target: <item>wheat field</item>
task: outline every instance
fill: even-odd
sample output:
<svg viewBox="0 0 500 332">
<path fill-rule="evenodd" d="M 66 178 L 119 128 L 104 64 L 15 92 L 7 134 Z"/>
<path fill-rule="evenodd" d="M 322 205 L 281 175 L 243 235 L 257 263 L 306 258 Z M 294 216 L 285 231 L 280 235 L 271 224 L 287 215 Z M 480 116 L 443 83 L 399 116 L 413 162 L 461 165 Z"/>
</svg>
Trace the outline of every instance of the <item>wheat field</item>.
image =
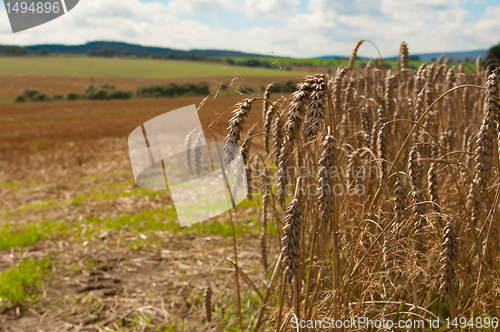
<svg viewBox="0 0 500 332">
<path fill-rule="evenodd" d="M 240 144 L 246 167 L 245 171 L 249 184 L 248 197 L 259 200 L 262 234 L 254 245 L 260 247 L 260 268 L 265 274 L 243 290 L 241 284 L 248 284 L 248 278 L 238 266 L 237 238 L 233 238 L 234 296 L 238 314 L 235 324 L 243 331 L 304 331 L 342 330 L 324 326 L 296 326 L 300 320 L 318 322 L 327 317 L 342 321 L 363 317 L 394 322 L 405 319 L 435 319 L 464 322 L 488 321 L 492 330 L 498 325 L 500 294 L 499 261 L 499 133 L 499 73 L 492 62 L 460 63 L 451 67 L 444 55 L 433 63 L 424 63 L 416 70 L 409 68 L 408 45 L 401 43 L 398 69 L 386 70 L 380 58 L 370 61 L 363 70 L 352 68 L 362 39 L 356 44 L 347 67 L 340 67 L 331 77 L 321 74 L 305 77 L 296 86 L 297 90 L 287 97 L 271 99 L 271 91 L 280 84 L 271 82 L 263 96 L 256 95 L 243 99 L 235 106 L 227 131 L 226 142 Z M 218 325 L 212 314 L 212 299 L 217 295 L 208 282 L 204 295 L 205 316 L 203 320 L 209 330 L 215 330 Z M 249 318 L 242 314 L 242 292 L 259 293 L 260 303 Z M 245 122 L 250 112 L 262 112 L 262 121 L 251 123 Z M 378 328 L 358 326 L 350 330 L 376 330 Z"/>
</svg>

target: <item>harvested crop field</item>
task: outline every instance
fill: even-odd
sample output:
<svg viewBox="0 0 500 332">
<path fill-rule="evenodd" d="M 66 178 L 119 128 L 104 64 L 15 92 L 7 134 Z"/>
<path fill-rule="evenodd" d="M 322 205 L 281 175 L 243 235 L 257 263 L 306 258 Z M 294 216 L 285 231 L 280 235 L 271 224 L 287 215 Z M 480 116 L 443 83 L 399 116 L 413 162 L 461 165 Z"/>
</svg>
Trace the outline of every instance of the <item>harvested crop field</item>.
<svg viewBox="0 0 500 332">
<path fill-rule="evenodd" d="M 1 331 L 58 331 L 99 330 L 99 326 L 126 329 L 139 326 L 151 329 L 177 328 L 191 317 L 198 317 L 203 313 L 200 297 L 208 280 L 226 290 L 232 282 L 230 263 L 219 261 L 230 255 L 227 251 L 231 232 L 225 216 L 188 229 L 181 229 L 177 224 L 175 210 L 167 192 L 139 189 L 134 183 L 128 155 L 127 136 L 135 127 L 157 115 L 190 104 L 200 104 L 202 97 L 116 101 L 88 101 L 3 104 L 0 113 L 1 140 L 0 155 L 0 193 L 2 204 L 0 227 L 1 270 L 6 275 L 11 267 L 25 268 L 20 262 L 32 259 L 37 262 L 45 260 L 50 264 L 42 271 L 43 287 L 32 290 L 39 295 L 33 303 L 10 303 L 0 316 Z M 236 103 L 241 97 L 223 97 L 207 100 L 199 112 L 202 125 L 207 126 L 221 113 Z M 248 221 L 237 228 L 238 237 L 255 238 L 260 230 L 254 217 L 248 217 Z M 241 249 L 249 268 L 257 262 L 256 249 L 242 244 Z M 215 127 L 223 131 L 231 113 L 227 112 Z M 230 321 L 232 306 L 227 305 L 220 313 Z M 251 204 L 238 210 L 242 216 L 255 207 Z M 219 268 L 211 270 L 219 262 Z"/>
</svg>

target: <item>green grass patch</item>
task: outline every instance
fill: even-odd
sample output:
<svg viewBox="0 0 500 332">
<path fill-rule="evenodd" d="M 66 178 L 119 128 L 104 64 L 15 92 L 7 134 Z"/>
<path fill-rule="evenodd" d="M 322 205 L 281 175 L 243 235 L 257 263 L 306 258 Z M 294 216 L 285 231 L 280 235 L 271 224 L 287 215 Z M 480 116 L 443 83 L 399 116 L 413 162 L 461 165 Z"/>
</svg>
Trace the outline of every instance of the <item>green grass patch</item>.
<svg viewBox="0 0 500 332">
<path fill-rule="evenodd" d="M 106 218 L 102 220 L 96 217 L 87 219 L 87 223 L 100 224 L 104 224 L 98 228 L 109 229 L 118 229 L 127 228 L 139 233 L 147 233 L 157 231 L 165 231 L 174 232 L 178 234 L 187 234 L 198 233 L 210 235 L 232 236 L 232 227 L 229 219 L 200 222 L 187 227 L 181 227 L 178 222 L 176 215 L 175 209 L 172 205 L 170 208 L 164 208 L 149 210 L 133 215 L 123 215 L 117 218 Z M 243 234 L 256 233 L 260 232 L 261 226 L 257 224 L 255 218 L 253 217 L 235 223 L 235 235 L 240 238 Z"/>
<path fill-rule="evenodd" d="M 116 184 L 108 184 L 99 186 L 92 188 L 92 192 L 88 194 L 80 194 L 69 199 L 57 200 L 44 199 L 43 201 L 34 201 L 7 211 L 8 214 L 17 211 L 26 212 L 35 211 L 39 211 L 52 208 L 61 208 L 70 204 L 74 206 L 77 206 L 90 201 L 98 201 L 115 199 L 123 197 L 141 196 L 156 197 L 163 195 L 165 193 L 160 190 L 152 190 L 136 187 L 128 188 L 132 181 L 127 181 Z M 17 183 L 4 184 L 3 187 L 18 187 L 24 184 L 19 182 Z"/>
<path fill-rule="evenodd" d="M 0 76 L 15 75 L 35 75 L 89 77 L 128 77 L 132 78 L 141 77 L 186 77 L 243 76 L 290 76 L 305 75 L 309 73 L 282 71 L 276 69 L 256 68 L 240 66 L 231 66 L 225 63 L 215 63 L 196 61 L 139 59 L 133 60 L 89 57 L 85 56 L 73 57 L 0 57 Z"/>
<path fill-rule="evenodd" d="M 0 298 L 2 299 L 1 306 L 18 306 L 28 301 L 32 301 L 37 297 L 38 291 L 42 286 L 42 276 L 49 263 L 47 260 L 43 260 L 36 262 L 32 259 L 28 260 L 24 260 L 16 266 L 8 269 L 0 274 Z"/>
<path fill-rule="evenodd" d="M 156 231 L 162 231 L 175 232 L 178 236 L 194 234 L 219 235 L 225 237 L 231 237 L 233 233 L 232 225 L 226 214 L 216 220 L 204 221 L 185 227 L 181 227 L 178 222 L 175 207 L 170 207 L 148 210 L 132 215 L 122 215 L 112 218 L 91 217 L 81 222 L 74 221 L 73 225 L 60 221 L 45 221 L 38 223 L 29 223 L 22 226 L 7 224 L 0 228 L 0 250 L 29 246 L 48 237 L 62 237 L 70 235 L 78 237 L 85 225 L 91 225 L 85 232 L 85 237 L 90 238 L 100 231 L 111 229 L 124 229 L 139 233 L 147 234 Z M 261 226 L 257 221 L 257 213 L 245 213 L 245 216 L 235 219 L 234 227 L 236 237 L 240 237 L 246 234 L 257 234 L 261 232 Z M 246 200 L 240 204 L 240 211 L 245 207 L 257 210 L 257 199 L 250 201 Z M 276 230 L 274 224 L 268 223 L 268 232 L 275 234 Z M 237 215 L 243 215 L 238 211 Z M 77 203 L 78 199 L 72 202 Z"/>
<path fill-rule="evenodd" d="M 41 240 L 47 235 L 55 233 L 61 234 L 67 232 L 67 227 L 64 222 L 44 221 L 43 222 L 34 224 L 30 223 L 22 227 L 13 227 L 12 225 L 8 224 L 0 228 L 0 250 L 4 250 L 16 247 L 25 247 L 33 244 Z"/>
</svg>

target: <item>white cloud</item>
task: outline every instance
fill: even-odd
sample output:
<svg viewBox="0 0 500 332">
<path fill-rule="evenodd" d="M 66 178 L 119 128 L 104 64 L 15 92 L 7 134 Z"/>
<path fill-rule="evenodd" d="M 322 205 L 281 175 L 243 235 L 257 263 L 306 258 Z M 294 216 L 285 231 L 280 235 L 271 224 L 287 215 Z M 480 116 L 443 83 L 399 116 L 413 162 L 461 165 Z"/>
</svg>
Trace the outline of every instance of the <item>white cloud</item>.
<svg viewBox="0 0 500 332">
<path fill-rule="evenodd" d="M 330 15 L 357 15 L 364 14 L 379 15 L 380 11 L 379 4 L 377 1 L 372 1 L 368 2 L 368 4 L 366 0 L 338 0 L 334 1 L 328 0 L 309 0 L 308 7 L 310 11 L 315 12 L 321 12 Z"/>
<path fill-rule="evenodd" d="M 274 18 L 277 17 L 282 17 L 289 13 L 294 13 L 299 2 L 298 0 L 245 0 L 244 6 L 246 14 L 251 17 L 259 17 L 261 16 Z"/>
<path fill-rule="evenodd" d="M 168 10 L 175 13 L 181 12 L 194 13 L 202 13 L 213 12 L 224 9 L 232 8 L 236 3 L 232 0 L 172 0 L 168 3 L 167 8 Z"/>
<path fill-rule="evenodd" d="M 30 44 L 53 43 L 77 44 L 97 40 L 114 40 L 147 45 L 186 49 L 229 49 L 255 53 L 274 52 L 278 55 L 305 57 L 325 55 L 349 55 L 358 39 L 368 39 L 376 43 L 384 56 L 396 56 L 401 41 L 407 41 L 411 53 L 467 50 L 485 48 L 499 41 L 500 21 L 500 5 L 486 7 L 484 15 L 472 21 L 464 21 L 466 14 L 457 0 L 411 0 L 403 2 L 396 0 L 358 0 L 334 2 L 330 0 L 309 0 L 307 12 L 298 12 L 298 0 L 173 0 L 166 4 L 155 2 L 142 3 L 138 0 L 84 0 L 76 8 L 61 18 L 25 32 L 11 35 L 5 10 L 0 7 L 0 25 L 2 44 Z M 255 20 L 255 25 L 247 29 L 237 29 L 224 22 L 224 9 L 231 9 L 230 15 L 240 15 L 242 20 Z M 208 12 L 221 18 L 217 25 L 179 17 L 178 12 L 199 13 Z M 359 51 L 360 55 L 372 56 L 377 55 L 372 45 L 364 44 Z M 262 25 L 261 17 L 271 17 L 279 24 Z M 232 25 L 240 17 L 233 17 Z"/>
</svg>

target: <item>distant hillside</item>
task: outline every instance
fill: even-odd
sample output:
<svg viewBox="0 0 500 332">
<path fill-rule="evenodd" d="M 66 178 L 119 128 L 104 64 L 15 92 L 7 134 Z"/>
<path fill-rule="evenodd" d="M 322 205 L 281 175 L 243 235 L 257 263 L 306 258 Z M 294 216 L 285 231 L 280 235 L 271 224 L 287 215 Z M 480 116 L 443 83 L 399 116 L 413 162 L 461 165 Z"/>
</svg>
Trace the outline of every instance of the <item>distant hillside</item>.
<svg viewBox="0 0 500 332">
<path fill-rule="evenodd" d="M 197 56 L 206 57 L 263 57 L 264 55 L 246 53 L 242 52 L 223 50 L 198 50 L 200 49 L 186 51 L 168 48 L 143 46 L 119 42 L 95 41 L 97 42 L 91 42 L 81 45 L 64 45 L 50 44 L 25 46 L 25 48 L 34 53 L 38 52 L 42 49 L 46 49 L 50 53 L 59 52 L 59 53 L 82 54 L 88 54 L 92 52 L 100 52 L 103 50 L 113 51 L 118 55 L 123 54 L 139 56 L 150 55 L 150 56 L 159 55 L 163 57 L 170 55 L 179 56 L 189 56 L 193 54 Z"/>
<path fill-rule="evenodd" d="M 326 56 L 316 57 L 315 59 L 327 60 L 336 59 L 347 59 L 350 57 L 335 55 L 329 55 L 331 56 Z M 357 58 L 359 59 L 363 59 L 365 58 L 359 57 Z"/>
<path fill-rule="evenodd" d="M 488 52 L 488 50 L 475 50 L 473 51 L 450 52 L 432 53 L 426 53 L 416 54 L 410 53 L 411 58 L 415 60 L 426 61 L 430 61 L 437 60 L 443 53 L 448 57 L 452 58 L 449 60 L 453 60 L 464 61 L 467 57 L 470 61 L 474 61 L 479 55 L 484 55 L 484 58 Z M 335 55 L 326 56 L 318 57 L 315 59 L 346 59 L 350 57 Z M 358 57 L 358 59 L 363 60 L 367 60 L 370 58 L 362 57 Z M 396 59 L 399 57 L 387 57 L 387 59 Z"/>
<path fill-rule="evenodd" d="M 272 56 L 267 55 L 226 50 L 216 50 L 210 49 L 206 50 L 194 49 L 188 51 L 176 49 L 136 45 L 122 42 L 97 41 L 79 45 L 48 44 L 25 46 L 26 47 L 14 46 L 0 45 L 0 55 L 12 56 L 49 55 L 50 53 L 73 54 L 87 54 L 91 56 L 112 57 L 118 56 L 133 57 L 141 57 L 171 59 L 206 60 L 213 61 L 225 62 L 229 65 L 234 65 L 272 68 L 273 64 Z M 476 50 L 472 51 L 433 53 L 424 53 L 418 54 L 410 53 L 410 60 L 421 61 L 425 62 L 430 61 L 437 60 L 443 53 L 453 61 L 462 61 L 466 59 L 473 61 L 481 54 L 486 55 L 489 50 Z M 287 58 L 281 58 L 281 64 L 289 66 L 339 66 L 341 61 L 347 61 L 348 56 L 334 55 L 329 55 L 309 59 Z M 386 60 L 397 60 L 397 57 L 387 57 Z M 366 57 L 358 57 L 359 60 L 370 60 Z"/>
<path fill-rule="evenodd" d="M 487 56 L 488 50 L 476 50 L 472 51 L 452 52 L 430 53 L 414 54 L 417 56 L 419 56 L 421 61 L 429 61 L 436 60 L 438 59 L 440 55 L 445 54 L 447 58 L 448 57 L 451 57 L 450 61 L 451 60 L 457 60 L 461 61 L 467 59 L 465 58 L 469 58 L 470 61 L 474 61 L 479 55 Z"/>
</svg>

